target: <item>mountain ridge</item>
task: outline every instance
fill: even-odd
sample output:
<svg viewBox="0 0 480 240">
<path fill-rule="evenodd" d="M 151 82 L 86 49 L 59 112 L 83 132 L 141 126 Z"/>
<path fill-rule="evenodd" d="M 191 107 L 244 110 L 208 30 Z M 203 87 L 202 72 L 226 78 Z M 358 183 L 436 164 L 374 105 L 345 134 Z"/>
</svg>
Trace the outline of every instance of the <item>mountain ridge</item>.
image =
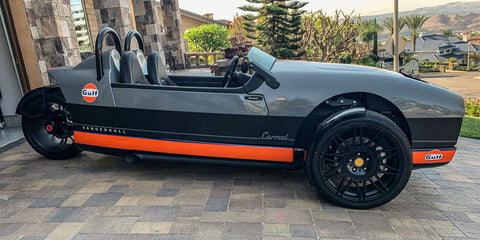
<svg viewBox="0 0 480 240">
<path fill-rule="evenodd" d="M 448 15 L 466 15 L 472 13 L 478 13 L 480 8 L 480 1 L 472 2 L 462 2 L 459 1 L 436 6 L 419 8 L 414 10 L 404 11 L 399 12 L 399 16 L 405 16 L 419 14 L 423 14 L 430 17 L 441 14 Z M 371 19 L 376 18 L 382 22 L 386 17 L 393 16 L 393 13 L 385 13 L 387 14 L 369 15 L 361 17 L 364 19 Z"/>
<path fill-rule="evenodd" d="M 480 14 L 472 13 L 465 15 L 458 15 L 460 14 L 451 15 L 439 14 L 432 17 L 426 21 L 422 28 L 428 32 L 434 32 L 440 30 L 444 30 L 449 29 L 455 32 L 460 32 L 480 30 Z"/>
<path fill-rule="evenodd" d="M 437 6 L 420 8 L 413 10 L 400 12 L 398 16 L 406 16 L 418 14 L 423 14 L 430 17 L 421 28 L 421 32 L 424 34 L 436 34 L 440 33 L 444 30 L 452 30 L 453 33 L 463 33 L 467 31 L 474 31 L 472 32 L 480 31 L 480 1 L 474 2 L 454 2 Z M 384 21 L 386 17 L 392 16 L 394 14 L 380 14 L 378 15 L 361 16 L 362 20 L 375 19 L 380 23 Z M 404 37 L 409 37 L 410 32 L 406 26 L 401 33 Z M 382 40 L 388 39 L 390 35 L 385 32 L 379 36 Z"/>
</svg>

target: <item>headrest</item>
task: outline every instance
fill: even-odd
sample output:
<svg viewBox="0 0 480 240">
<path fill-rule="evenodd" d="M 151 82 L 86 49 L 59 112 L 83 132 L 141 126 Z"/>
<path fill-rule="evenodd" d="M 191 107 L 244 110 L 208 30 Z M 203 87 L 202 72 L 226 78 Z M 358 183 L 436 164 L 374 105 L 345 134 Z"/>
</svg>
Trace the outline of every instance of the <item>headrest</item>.
<svg viewBox="0 0 480 240">
<path fill-rule="evenodd" d="M 131 51 L 128 51 L 123 53 L 121 58 L 120 65 L 121 65 L 120 70 L 120 81 L 121 83 L 144 84 L 149 84 L 148 80 L 145 77 L 143 73 L 142 68 L 138 60 L 137 54 Z"/>
<path fill-rule="evenodd" d="M 137 59 L 140 65 L 145 76 L 147 76 L 148 75 L 147 62 L 143 52 L 139 49 L 135 50 L 132 51 L 137 55 Z"/>
</svg>

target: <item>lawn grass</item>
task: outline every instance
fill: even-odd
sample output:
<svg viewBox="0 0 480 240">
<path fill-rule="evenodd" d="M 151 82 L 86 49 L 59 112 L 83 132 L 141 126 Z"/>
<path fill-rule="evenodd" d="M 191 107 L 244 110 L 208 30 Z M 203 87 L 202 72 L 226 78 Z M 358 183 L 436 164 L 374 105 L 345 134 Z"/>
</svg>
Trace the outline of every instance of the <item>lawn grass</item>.
<svg viewBox="0 0 480 240">
<path fill-rule="evenodd" d="M 460 136 L 469 138 L 480 139 L 480 118 L 465 116 L 463 120 L 462 127 L 461 126 Z"/>
</svg>

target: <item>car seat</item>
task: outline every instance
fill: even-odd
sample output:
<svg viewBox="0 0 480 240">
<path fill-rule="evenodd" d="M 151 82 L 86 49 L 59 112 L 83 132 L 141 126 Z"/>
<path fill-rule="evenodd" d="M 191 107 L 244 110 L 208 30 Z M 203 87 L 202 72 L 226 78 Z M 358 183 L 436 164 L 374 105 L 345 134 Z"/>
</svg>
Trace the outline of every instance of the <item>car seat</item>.
<svg viewBox="0 0 480 240">
<path fill-rule="evenodd" d="M 120 83 L 141 84 L 151 84 L 145 76 L 141 66 L 142 60 L 141 58 L 143 57 L 143 62 L 145 62 L 143 54 L 139 54 L 132 51 L 125 51 L 122 55 L 120 62 Z"/>
<path fill-rule="evenodd" d="M 160 55 L 158 52 L 153 52 L 148 55 L 147 64 L 148 76 L 148 80 L 153 84 L 176 86 L 177 86 L 168 76 L 164 65 Z"/>
</svg>

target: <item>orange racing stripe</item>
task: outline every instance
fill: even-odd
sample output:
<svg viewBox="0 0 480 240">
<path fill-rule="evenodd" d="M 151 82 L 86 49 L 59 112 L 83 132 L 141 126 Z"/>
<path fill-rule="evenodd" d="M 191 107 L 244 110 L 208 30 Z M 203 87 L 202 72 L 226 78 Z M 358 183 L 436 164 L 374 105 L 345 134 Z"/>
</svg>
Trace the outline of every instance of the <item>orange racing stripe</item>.
<svg viewBox="0 0 480 240">
<path fill-rule="evenodd" d="M 434 149 L 436 150 L 419 151 L 415 151 L 415 150 L 412 152 L 413 156 L 413 164 L 425 164 L 442 163 L 446 163 L 450 162 L 453 158 L 456 152 L 456 150 L 442 150 Z"/>
<path fill-rule="evenodd" d="M 293 162 L 294 151 L 293 148 L 270 147 L 224 144 L 217 144 L 190 142 L 186 142 L 162 140 L 122 136 L 111 135 L 74 131 L 74 138 L 76 143 L 80 144 L 111 148 L 140 151 L 197 156 L 251 160 L 269 161 L 278 162 Z"/>
</svg>

